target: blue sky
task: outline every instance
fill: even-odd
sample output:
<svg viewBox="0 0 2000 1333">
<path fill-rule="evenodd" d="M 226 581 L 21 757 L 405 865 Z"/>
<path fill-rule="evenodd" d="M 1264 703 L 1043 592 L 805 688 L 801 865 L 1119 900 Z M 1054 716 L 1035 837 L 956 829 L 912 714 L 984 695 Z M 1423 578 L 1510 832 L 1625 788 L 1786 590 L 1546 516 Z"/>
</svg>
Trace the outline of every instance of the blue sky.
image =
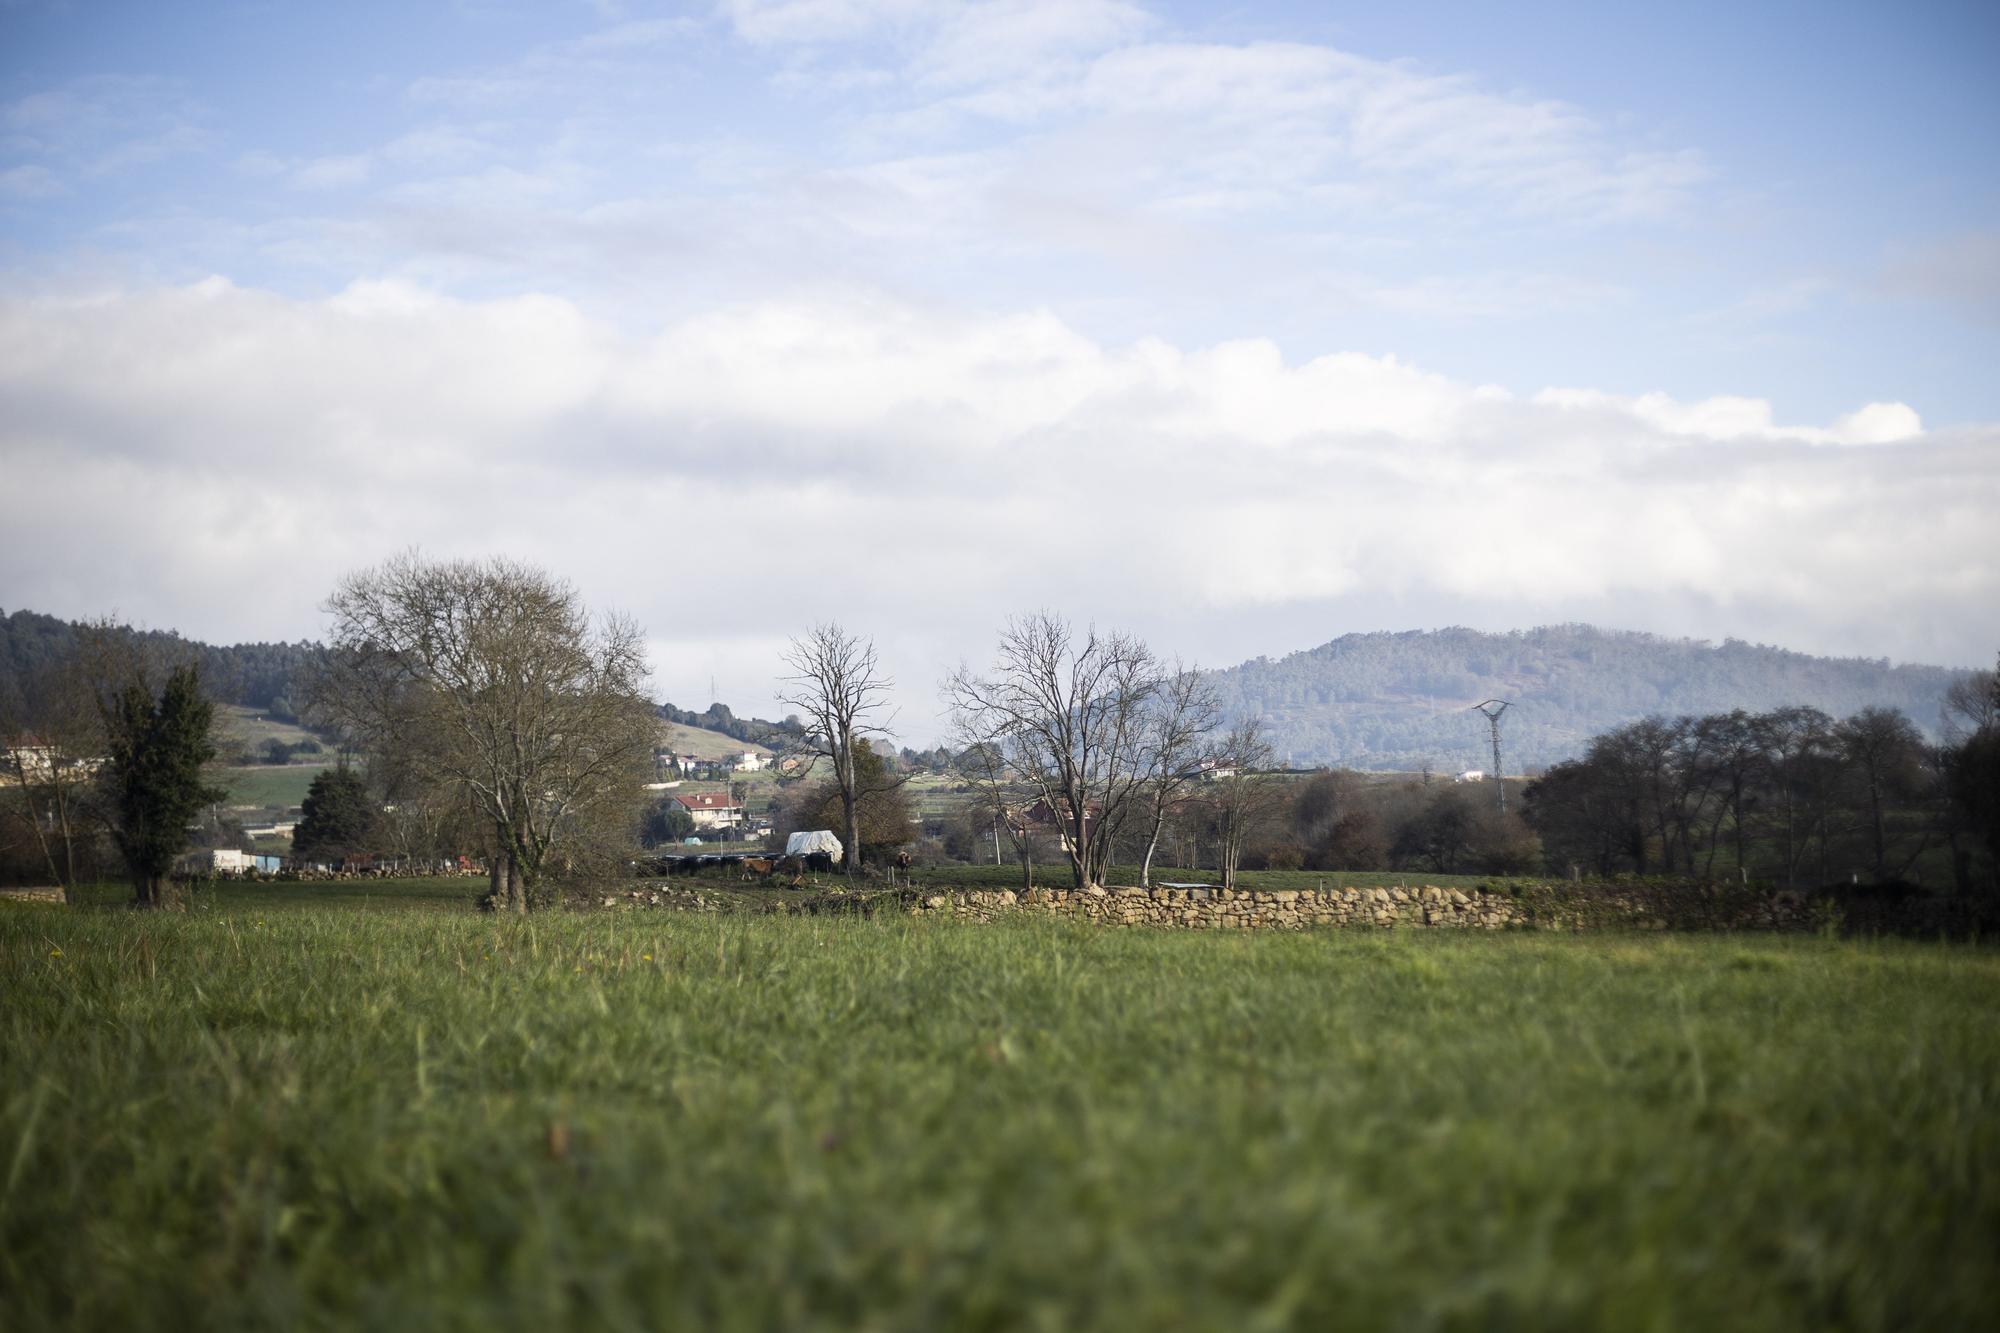
<svg viewBox="0 0 2000 1333">
<path fill-rule="evenodd" d="M 1213 663 L 1309 646 L 1346 630 L 1573 619 L 1830 651 L 1972 663 L 1992 657 L 2000 332 L 1999 13 L 1992 5 L 1163 5 L 1124 0 L 727 0 L 720 4 L 44 4 L 0 1 L 0 439 L 16 475 L 64 503 L 10 499 L 6 601 L 77 615 L 105 609 L 211 636 L 312 633 L 331 577 L 405 545 L 537 556 L 653 625 L 663 692 L 763 697 L 773 643 L 829 608 L 895 647 L 919 717 L 941 666 L 980 652 L 1005 611 L 1051 604 Z M 729 556 L 731 596 L 695 614 L 673 592 L 665 515 Z M 796 537 L 827 512 L 918 558 L 802 568 Z M 101 512 L 109 538 L 50 515 Z M 551 532 L 551 515 L 592 532 L 584 543 Z M 283 578 L 245 576 L 249 547 Z"/>
</svg>

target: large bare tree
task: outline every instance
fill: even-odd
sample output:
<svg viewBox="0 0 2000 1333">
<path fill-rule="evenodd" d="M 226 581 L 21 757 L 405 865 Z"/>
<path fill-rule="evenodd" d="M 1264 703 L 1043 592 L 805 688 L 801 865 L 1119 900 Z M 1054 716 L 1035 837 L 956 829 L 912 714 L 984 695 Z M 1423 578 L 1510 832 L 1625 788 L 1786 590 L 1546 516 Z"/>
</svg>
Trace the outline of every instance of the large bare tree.
<svg viewBox="0 0 2000 1333">
<path fill-rule="evenodd" d="M 873 642 L 845 632 L 837 623 L 823 623 L 791 642 L 783 658 L 793 674 L 785 678 L 779 701 L 799 712 L 806 726 L 799 746 L 815 763 L 827 760 L 839 795 L 843 819 L 845 873 L 851 878 L 859 872 L 861 860 L 861 806 L 867 796 L 888 788 L 866 779 L 857 760 L 857 747 L 869 737 L 887 734 L 877 720 L 887 703 L 893 682 L 881 674 Z"/>
<path fill-rule="evenodd" d="M 612 615 L 593 621 L 574 586 L 536 568 L 503 558 L 429 562 L 413 551 L 344 578 L 325 604 L 333 623 L 328 661 L 317 699 L 377 762 L 392 764 L 419 785 L 460 791 L 492 829 L 493 843 L 487 903 L 497 911 L 524 912 L 542 897 L 538 886 L 562 845 L 611 811 L 635 811 L 658 731 L 643 691 L 647 673 L 641 632 L 632 621 Z"/>
<path fill-rule="evenodd" d="M 1283 791 L 1267 772 L 1272 759 L 1272 748 L 1263 738 L 1259 720 L 1253 717 L 1239 722 L 1220 740 L 1220 775 L 1211 786 L 1220 868 L 1225 888 L 1234 888 L 1245 850 L 1252 840 L 1275 820 L 1283 805 Z"/>
<path fill-rule="evenodd" d="M 1161 667 L 1146 645 L 1136 638 L 1088 629 L 1079 634 L 1058 615 L 1042 611 L 1010 622 L 1003 631 L 991 674 L 979 675 L 964 666 L 943 685 L 959 740 L 1004 765 L 1059 824 L 1077 887 L 1100 885 L 1114 836 L 1143 796 L 1147 772 L 1144 753 L 1148 718 L 1161 685 Z"/>
<path fill-rule="evenodd" d="M 0 703 L 0 743 L 5 745 L 3 771 L 11 780 L 22 806 L 23 820 L 54 883 L 69 887 L 79 882 L 79 856 L 101 825 L 99 803 L 92 800 L 95 774 L 108 747 L 103 718 L 85 665 L 95 645 L 110 632 L 102 623 L 86 626 L 69 653 L 26 673 Z"/>
<path fill-rule="evenodd" d="M 1210 738 L 1219 722 L 1220 702 L 1208 678 L 1199 669 L 1176 663 L 1162 674 L 1148 713 L 1141 744 L 1141 762 L 1147 776 L 1145 787 L 1147 845 L 1141 862 L 1140 885 L 1150 885 L 1150 871 L 1164 825 L 1173 806 L 1200 776 L 1202 760 L 1213 758 Z"/>
</svg>

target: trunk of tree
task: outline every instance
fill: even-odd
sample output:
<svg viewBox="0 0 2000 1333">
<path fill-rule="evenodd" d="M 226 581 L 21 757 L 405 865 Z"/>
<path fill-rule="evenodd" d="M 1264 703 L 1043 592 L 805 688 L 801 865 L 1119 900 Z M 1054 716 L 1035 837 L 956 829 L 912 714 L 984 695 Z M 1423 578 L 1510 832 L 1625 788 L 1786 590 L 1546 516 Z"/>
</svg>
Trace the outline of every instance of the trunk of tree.
<svg viewBox="0 0 2000 1333">
<path fill-rule="evenodd" d="M 1142 861 L 1140 887 L 1150 887 L 1150 868 L 1155 855 L 1164 821 L 1163 812 L 1156 812 Z"/>
<path fill-rule="evenodd" d="M 510 852 L 500 852 L 493 857 L 489 870 L 488 906 L 496 913 L 523 915 L 528 909 L 526 882 L 515 856 Z"/>
<path fill-rule="evenodd" d="M 862 862 L 862 852 L 858 806 L 858 801 L 850 794 L 844 798 L 847 841 L 845 852 L 845 870 L 848 877 L 853 880 L 860 873 Z"/>
<path fill-rule="evenodd" d="M 1869 787 L 1872 844 L 1874 861 L 1874 876 L 1878 883 L 1886 879 L 1886 841 L 1879 783 L 1871 779 Z"/>
<path fill-rule="evenodd" d="M 167 908 L 173 901 L 173 891 L 170 879 L 163 875 L 140 874 L 134 876 L 135 899 L 134 906 L 141 909 L 156 910 Z"/>
</svg>

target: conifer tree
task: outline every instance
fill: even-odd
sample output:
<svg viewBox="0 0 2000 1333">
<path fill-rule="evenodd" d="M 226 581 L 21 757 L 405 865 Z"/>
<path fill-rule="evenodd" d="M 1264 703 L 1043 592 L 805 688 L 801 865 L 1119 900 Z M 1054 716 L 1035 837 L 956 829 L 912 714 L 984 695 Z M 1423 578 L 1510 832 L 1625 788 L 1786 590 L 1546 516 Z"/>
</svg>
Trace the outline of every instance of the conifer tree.
<svg viewBox="0 0 2000 1333">
<path fill-rule="evenodd" d="M 315 776 L 301 805 L 302 818 L 294 833 L 293 854 L 304 859 L 334 859 L 370 851 L 377 829 L 377 811 L 360 776 L 344 766 L 326 770 Z"/>
<path fill-rule="evenodd" d="M 130 680 L 109 698 L 104 709 L 109 751 L 102 772 L 113 837 L 135 888 L 135 906 L 158 909 L 173 904 L 169 875 L 174 861 L 187 844 L 189 827 L 205 807 L 223 799 L 227 792 L 206 783 L 203 767 L 217 754 L 212 738 L 213 706 L 202 691 L 196 666 L 174 667 L 157 699 L 143 678 Z"/>
</svg>

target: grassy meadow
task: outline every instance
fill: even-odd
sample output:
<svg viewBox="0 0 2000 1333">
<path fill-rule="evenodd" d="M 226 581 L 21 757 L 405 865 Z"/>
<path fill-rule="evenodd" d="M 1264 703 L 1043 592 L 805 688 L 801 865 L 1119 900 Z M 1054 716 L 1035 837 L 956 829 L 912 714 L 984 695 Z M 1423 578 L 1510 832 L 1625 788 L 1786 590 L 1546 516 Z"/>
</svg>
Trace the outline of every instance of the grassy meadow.
<svg viewBox="0 0 2000 1333">
<path fill-rule="evenodd" d="M 228 791 L 227 803 L 231 805 L 279 811 L 300 807 L 314 778 L 331 765 L 325 763 L 263 766 L 234 766 L 218 769 L 217 782 Z"/>
<path fill-rule="evenodd" d="M 0 904 L 0 1328 L 1064 1328 L 1959 1328 L 1990 1321 L 2000 1289 L 2000 956 L 1984 947 L 1807 938 L 1424 933 L 1184 934 L 1057 923 L 576 912 L 511 923 L 473 914 L 469 881 L 225 888 L 181 916 Z"/>
</svg>

